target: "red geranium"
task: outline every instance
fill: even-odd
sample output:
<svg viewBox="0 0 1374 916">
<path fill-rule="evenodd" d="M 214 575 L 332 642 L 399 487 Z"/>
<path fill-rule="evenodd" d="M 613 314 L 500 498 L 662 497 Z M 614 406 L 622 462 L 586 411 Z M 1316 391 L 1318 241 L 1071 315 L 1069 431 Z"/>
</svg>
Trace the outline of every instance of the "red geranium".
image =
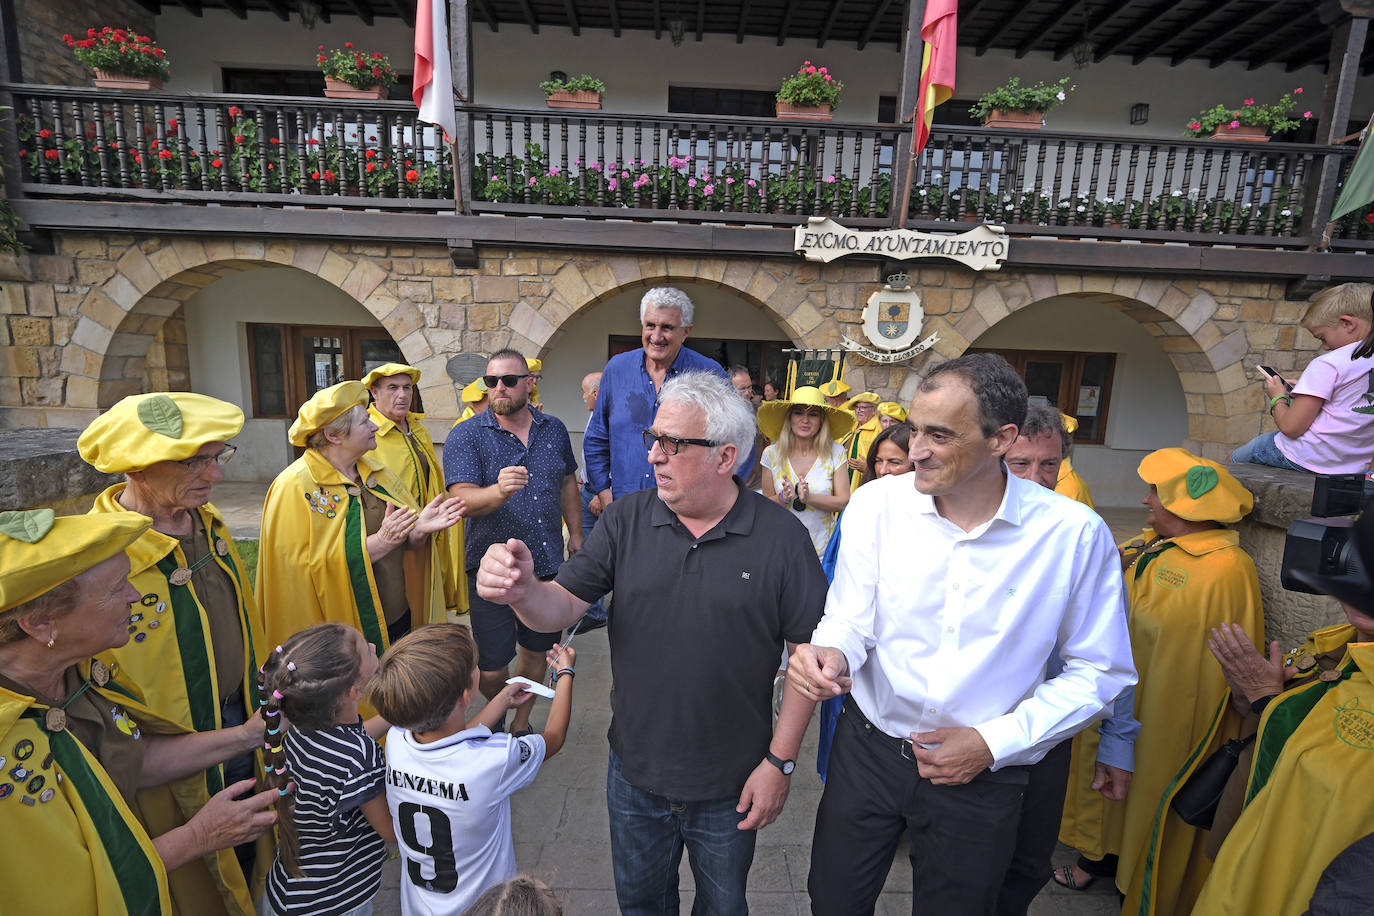
<svg viewBox="0 0 1374 916">
<path fill-rule="evenodd" d="M 413 169 L 409 169 L 405 174 L 405 178 L 408 183 L 415 183 L 419 178 L 419 173 Z"/>
<path fill-rule="evenodd" d="M 170 71 L 163 49 L 156 46 L 151 37 L 130 30 L 107 27 L 98 30 L 89 28 L 85 40 L 74 40 L 71 35 L 63 35 L 63 42 L 73 49 L 79 60 L 93 69 L 135 77 L 165 79 Z"/>
<path fill-rule="evenodd" d="M 367 89 L 377 86 L 388 89 L 397 82 L 397 77 L 387 57 L 379 52 L 366 52 L 354 49 L 353 42 L 346 42 L 343 48 L 325 52 L 322 46 L 316 60 L 325 77 L 341 81 L 357 89 Z"/>
</svg>

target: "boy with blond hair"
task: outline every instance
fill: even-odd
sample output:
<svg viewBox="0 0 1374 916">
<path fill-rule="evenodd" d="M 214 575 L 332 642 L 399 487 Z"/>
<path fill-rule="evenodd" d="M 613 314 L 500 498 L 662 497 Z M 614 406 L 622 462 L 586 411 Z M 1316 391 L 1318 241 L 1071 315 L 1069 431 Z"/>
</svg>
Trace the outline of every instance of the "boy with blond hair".
<svg viewBox="0 0 1374 916">
<path fill-rule="evenodd" d="M 1355 355 L 1374 325 L 1374 312 L 1371 308 L 1374 285 L 1349 283 L 1322 290 L 1312 301 L 1301 324 L 1320 341 L 1325 351 L 1310 363 L 1295 383 L 1260 371 L 1268 398 L 1268 408 L 1279 430 L 1275 433 L 1264 433 L 1237 449 L 1231 456 L 1231 462 L 1259 464 L 1319 474 L 1359 473 L 1369 468 L 1374 452 L 1374 355 Z"/>
</svg>

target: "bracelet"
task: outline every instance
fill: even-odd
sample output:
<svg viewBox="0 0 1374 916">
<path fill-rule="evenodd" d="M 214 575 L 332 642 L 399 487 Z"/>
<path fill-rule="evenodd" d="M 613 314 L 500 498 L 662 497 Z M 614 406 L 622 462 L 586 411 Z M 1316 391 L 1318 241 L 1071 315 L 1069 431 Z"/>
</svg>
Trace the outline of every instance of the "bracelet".
<svg viewBox="0 0 1374 916">
<path fill-rule="evenodd" d="M 555 685 L 564 675 L 575 678 L 575 670 L 572 668 L 565 668 L 558 671 L 555 676 Z"/>
<path fill-rule="evenodd" d="M 1282 401 L 1291 406 L 1292 402 L 1292 396 L 1284 394 L 1271 398 L 1268 405 L 1268 411 L 1272 414 L 1274 408 L 1278 402 Z"/>
</svg>

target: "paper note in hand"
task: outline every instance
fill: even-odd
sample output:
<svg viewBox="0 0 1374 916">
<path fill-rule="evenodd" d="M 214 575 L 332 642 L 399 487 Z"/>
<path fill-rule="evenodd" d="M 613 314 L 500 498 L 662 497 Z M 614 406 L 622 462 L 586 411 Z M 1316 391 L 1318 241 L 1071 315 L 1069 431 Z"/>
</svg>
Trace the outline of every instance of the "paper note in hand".
<svg viewBox="0 0 1374 916">
<path fill-rule="evenodd" d="M 544 685 L 522 676 L 515 676 L 510 678 L 505 682 L 508 684 L 519 684 L 524 686 L 526 692 L 532 693 L 547 698 L 553 698 L 555 694 L 554 690 Z"/>
</svg>

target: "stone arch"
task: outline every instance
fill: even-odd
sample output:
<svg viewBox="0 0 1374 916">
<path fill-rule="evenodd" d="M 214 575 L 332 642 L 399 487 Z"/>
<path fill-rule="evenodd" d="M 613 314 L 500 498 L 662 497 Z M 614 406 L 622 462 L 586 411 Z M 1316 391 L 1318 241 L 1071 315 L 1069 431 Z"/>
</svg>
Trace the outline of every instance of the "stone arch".
<svg viewBox="0 0 1374 916">
<path fill-rule="evenodd" d="M 153 239 L 131 244 L 116 260 L 112 276 L 90 289 L 81 304 L 69 347 L 64 350 L 62 368 L 68 377 L 68 406 L 105 410 L 122 397 L 144 390 L 149 353 L 158 344 L 179 343 L 163 336 L 170 320 L 194 294 L 230 274 L 267 267 L 288 267 L 308 272 L 360 302 L 394 338 L 407 358 L 433 355 L 422 335 L 416 335 L 424 322 L 417 306 L 393 296 L 381 287 L 388 274 L 372 257 L 322 243 L 254 243 L 185 239 Z M 449 385 L 439 386 L 440 398 Z"/>
<path fill-rule="evenodd" d="M 1245 366 L 1259 360 L 1242 325 L 1224 316 L 1222 300 L 1229 296 L 1226 283 L 1072 273 L 981 275 L 972 284 L 970 307 L 934 320 L 930 328 L 940 330 L 942 340 L 915 368 L 919 372 L 965 351 L 986 329 L 1014 312 L 1049 299 L 1065 296 L 1089 300 L 1120 311 L 1137 321 L 1159 344 L 1178 373 L 1187 405 L 1189 437 L 1183 445 L 1210 458 L 1224 460 L 1233 446 L 1248 440 L 1258 432 L 1259 397 Z M 914 389 L 914 378 L 905 386 Z"/>
</svg>

